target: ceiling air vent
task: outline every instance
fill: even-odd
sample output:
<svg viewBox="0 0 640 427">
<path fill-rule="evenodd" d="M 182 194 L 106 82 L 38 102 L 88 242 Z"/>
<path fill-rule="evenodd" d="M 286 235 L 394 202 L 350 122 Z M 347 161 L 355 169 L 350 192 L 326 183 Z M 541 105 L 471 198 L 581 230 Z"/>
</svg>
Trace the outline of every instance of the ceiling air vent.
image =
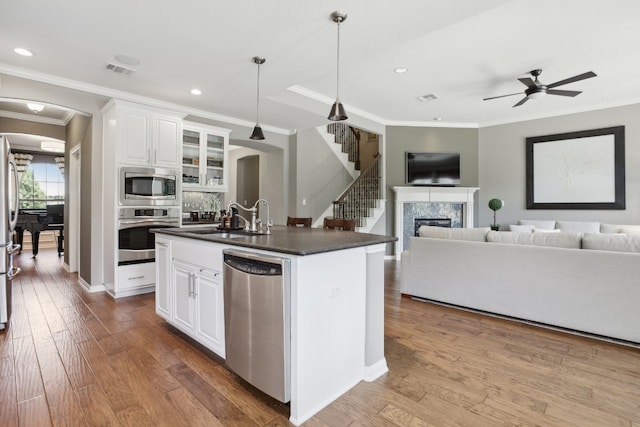
<svg viewBox="0 0 640 427">
<path fill-rule="evenodd" d="M 417 100 L 421 102 L 425 102 L 439 99 L 439 98 L 436 94 L 432 93 L 430 94 L 424 95 L 416 97 Z"/>
<path fill-rule="evenodd" d="M 108 62 L 106 66 L 106 70 L 109 71 L 113 72 L 117 74 L 120 74 L 128 76 L 132 74 L 135 70 L 119 65 L 113 64 L 115 63 Z"/>
</svg>

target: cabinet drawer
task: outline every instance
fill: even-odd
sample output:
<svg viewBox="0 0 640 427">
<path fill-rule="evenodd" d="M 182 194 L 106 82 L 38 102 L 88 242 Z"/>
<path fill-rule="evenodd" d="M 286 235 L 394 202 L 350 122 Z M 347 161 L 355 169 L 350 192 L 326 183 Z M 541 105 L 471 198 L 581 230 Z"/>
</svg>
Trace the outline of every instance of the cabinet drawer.
<svg viewBox="0 0 640 427">
<path fill-rule="evenodd" d="M 208 269 L 216 271 L 222 271 L 223 259 L 222 250 L 224 246 L 209 242 L 203 242 L 195 240 L 174 240 L 172 243 L 172 252 L 174 260 L 179 260 Z"/>
<path fill-rule="evenodd" d="M 148 263 L 118 266 L 118 282 L 117 289 L 118 291 L 123 290 L 152 285 L 155 284 L 155 262 L 150 262 Z"/>
</svg>

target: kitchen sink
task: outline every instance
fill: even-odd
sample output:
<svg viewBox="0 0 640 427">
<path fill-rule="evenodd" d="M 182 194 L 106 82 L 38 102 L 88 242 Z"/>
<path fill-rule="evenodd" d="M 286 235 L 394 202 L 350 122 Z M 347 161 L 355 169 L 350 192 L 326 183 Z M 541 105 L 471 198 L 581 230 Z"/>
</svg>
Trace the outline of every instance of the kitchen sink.
<svg viewBox="0 0 640 427">
<path fill-rule="evenodd" d="M 252 235 L 250 234 L 241 232 L 232 232 L 224 230 L 212 229 L 203 229 L 199 230 L 190 230 L 189 233 L 197 234 L 202 235 L 208 235 L 214 237 L 226 238 L 231 239 L 244 237 Z"/>
</svg>

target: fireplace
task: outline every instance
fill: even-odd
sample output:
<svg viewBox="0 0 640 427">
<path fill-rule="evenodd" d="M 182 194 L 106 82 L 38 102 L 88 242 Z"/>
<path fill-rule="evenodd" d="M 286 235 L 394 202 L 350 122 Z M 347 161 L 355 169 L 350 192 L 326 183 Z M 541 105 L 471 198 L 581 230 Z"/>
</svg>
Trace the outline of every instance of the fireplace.
<svg viewBox="0 0 640 427">
<path fill-rule="evenodd" d="M 414 236 L 419 236 L 418 231 L 421 226 L 433 226 L 440 227 L 451 228 L 452 224 L 451 218 L 414 218 Z"/>
<path fill-rule="evenodd" d="M 398 261 L 403 250 L 407 249 L 409 241 L 415 234 L 415 219 L 451 219 L 451 227 L 473 227 L 474 219 L 474 197 L 479 188 L 471 187 L 432 187 L 410 186 L 398 186 L 391 189 L 395 192 L 395 234 L 398 239 L 395 246 L 395 256 Z"/>
</svg>

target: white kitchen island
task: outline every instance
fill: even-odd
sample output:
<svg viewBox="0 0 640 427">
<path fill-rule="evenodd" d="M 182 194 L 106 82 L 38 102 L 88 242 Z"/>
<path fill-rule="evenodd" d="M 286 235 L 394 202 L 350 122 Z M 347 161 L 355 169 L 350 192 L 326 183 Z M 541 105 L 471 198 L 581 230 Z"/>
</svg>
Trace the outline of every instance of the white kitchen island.
<svg viewBox="0 0 640 427">
<path fill-rule="evenodd" d="M 395 237 L 329 230 L 288 227 L 274 227 L 270 235 L 248 235 L 227 239 L 207 228 L 158 229 L 156 237 L 156 260 L 157 268 L 156 311 L 170 323 L 224 357 L 224 326 L 222 250 L 229 248 L 290 259 L 290 392 L 290 421 L 298 426 L 361 381 L 373 381 L 387 371 L 384 349 L 384 265 L 385 243 L 394 241 Z M 194 281 L 194 301 L 185 296 L 191 293 L 180 283 L 187 273 Z"/>
</svg>

